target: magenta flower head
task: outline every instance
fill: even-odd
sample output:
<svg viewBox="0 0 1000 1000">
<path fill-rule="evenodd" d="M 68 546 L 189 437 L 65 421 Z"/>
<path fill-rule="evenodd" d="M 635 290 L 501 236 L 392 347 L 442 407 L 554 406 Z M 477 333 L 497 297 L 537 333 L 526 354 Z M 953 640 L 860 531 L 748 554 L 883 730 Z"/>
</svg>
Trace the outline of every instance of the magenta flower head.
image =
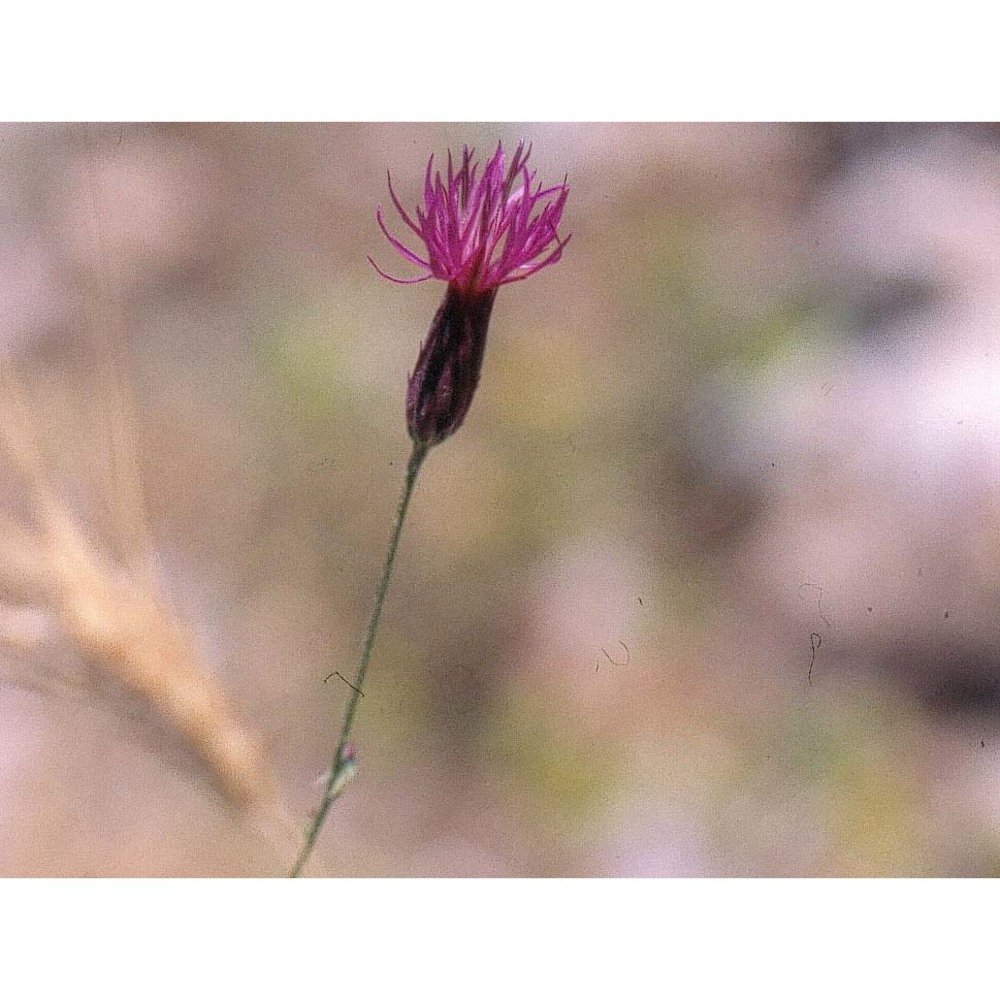
<svg viewBox="0 0 1000 1000">
<path fill-rule="evenodd" d="M 445 297 L 435 316 L 408 385 L 406 409 L 409 434 L 415 442 L 429 447 L 449 437 L 463 423 L 479 380 L 491 310 L 499 286 L 526 278 L 560 259 L 569 238 L 560 239 L 558 228 L 569 191 L 566 183 L 543 189 L 540 184 L 533 190 L 534 175 L 526 166 L 530 152 L 520 142 L 508 166 L 501 144 L 480 175 L 473 151 L 465 147 L 457 171 L 449 152 L 447 178 L 433 171 L 433 156 L 428 163 L 424 183 L 424 204 L 412 217 L 403 208 L 389 181 L 389 193 L 402 220 L 424 245 L 423 255 L 412 251 L 387 230 L 380 206 L 376 218 L 385 236 L 398 252 L 428 273 L 413 279 L 393 278 L 369 259 L 380 275 L 403 285 L 435 278 L 448 282 Z"/>
</svg>

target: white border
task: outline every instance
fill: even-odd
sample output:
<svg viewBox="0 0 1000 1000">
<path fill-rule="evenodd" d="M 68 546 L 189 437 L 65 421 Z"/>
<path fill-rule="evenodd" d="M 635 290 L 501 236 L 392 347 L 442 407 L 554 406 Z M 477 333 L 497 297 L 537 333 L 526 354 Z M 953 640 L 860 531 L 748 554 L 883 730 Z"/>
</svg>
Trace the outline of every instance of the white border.
<svg viewBox="0 0 1000 1000">
<path fill-rule="evenodd" d="M 4 885 L 5 992 L 10 996 L 215 997 L 335 996 L 536 997 L 805 997 L 972 996 L 992 982 L 993 929 L 987 905 L 995 893 L 990 881 L 864 880 L 571 880 L 37 881 L 25 880 Z"/>
<path fill-rule="evenodd" d="M 946 8 L 849 0 L 836 5 L 785 3 L 658 4 L 628 0 L 599 5 L 548 3 L 518 8 L 483 4 L 440 6 L 397 0 L 376 3 L 263 5 L 180 1 L 167 6 L 108 3 L 14 4 L 4 15 L 5 52 L 0 64 L 0 114 L 8 120 L 643 120 L 992 120 L 997 113 L 992 31 L 982 22 L 987 8 L 960 0 Z"/>
</svg>

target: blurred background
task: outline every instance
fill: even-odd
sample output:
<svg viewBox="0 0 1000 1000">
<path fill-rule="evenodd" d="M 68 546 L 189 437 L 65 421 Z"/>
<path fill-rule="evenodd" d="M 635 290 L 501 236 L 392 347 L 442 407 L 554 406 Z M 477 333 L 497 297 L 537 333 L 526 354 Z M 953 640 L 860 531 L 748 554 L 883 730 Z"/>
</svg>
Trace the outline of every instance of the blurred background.
<svg viewBox="0 0 1000 1000">
<path fill-rule="evenodd" d="M 407 460 L 404 385 L 443 289 L 437 281 L 403 288 L 378 277 L 365 258 L 402 277 L 412 275 L 375 225 L 389 169 L 404 206 L 416 205 L 429 155 L 529 139 L 539 181 L 570 180 L 563 261 L 497 296 L 480 390 L 463 429 L 428 458 L 416 492 L 355 731 L 360 773 L 332 810 L 311 871 L 358 876 L 997 876 L 1000 859 L 1000 129 L 974 125 L 99 125 L 4 125 L 0 145 L 0 337 L 5 359 L 0 460 L 0 875 L 276 875 L 288 869 L 299 830 L 318 801 L 349 688 L 331 670 L 352 678 Z"/>
</svg>

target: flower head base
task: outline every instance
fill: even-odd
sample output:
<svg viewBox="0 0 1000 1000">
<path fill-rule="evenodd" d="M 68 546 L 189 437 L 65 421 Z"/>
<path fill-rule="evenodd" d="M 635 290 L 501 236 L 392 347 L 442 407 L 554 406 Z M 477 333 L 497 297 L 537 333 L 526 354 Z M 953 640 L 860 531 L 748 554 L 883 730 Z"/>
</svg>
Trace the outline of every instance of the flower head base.
<svg viewBox="0 0 1000 1000">
<path fill-rule="evenodd" d="M 543 190 L 540 184 L 532 191 L 534 174 L 526 169 L 530 151 L 520 142 L 506 171 L 504 150 L 500 144 L 479 177 L 479 163 L 473 160 L 474 151 L 464 147 L 460 166 L 456 171 L 449 151 L 446 181 L 438 170 L 432 178 L 433 156 L 428 163 L 425 174 L 423 207 L 416 210 L 416 222 L 403 208 L 389 181 L 390 196 L 403 221 L 425 245 L 425 258 L 413 252 L 387 230 L 380 207 L 376 219 L 389 242 L 408 260 L 429 272 L 415 279 L 392 278 L 368 258 L 382 276 L 398 283 L 412 283 L 437 278 L 473 295 L 525 278 L 558 261 L 569 238 L 561 240 L 557 231 L 569 191 L 566 182 Z"/>
<path fill-rule="evenodd" d="M 380 275 L 404 285 L 435 278 L 448 282 L 446 294 L 424 342 L 408 386 L 406 408 L 408 429 L 413 442 L 428 448 L 448 438 L 463 423 L 478 384 L 490 316 L 498 287 L 523 279 L 558 261 L 569 239 L 561 240 L 557 231 L 568 195 L 567 183 L 532 191 L 533 176 L 526 168 L 529 153 L 521 143 L 517 148 L 507 170 L 501 144 L 479 177 L 479 164 L 473 161 L 473 151 L 465 148 L 457 172 L 449 152 L 446 183 L 438 171 L 432 181 L 433 156 L 426 169 L 423 207 L 416 210 L 416 221 L 404 210 L 389 181 L 390 196 L 404 223 L 424 242 L 426 259 L 413 252 L 387 231 L 380 206 L 376 218 L 388 241 L 409 260 L 429 273 L 414 279 L 392 278 L 368 258 Z"/>
<path fill-rule="evenodd" d="M 466 295 L 450 284 L 444 299 L 435 316 L 419 354 L 416 367 L 409 380 L 406 402 L 407 427 L 412 439 L 429 447 L 443 441 L 457 430 L 465 418 L 477 387 L 484 353 L 489 320 L 496 292 L 492 290 L 473 296 Z"/>
</svg>

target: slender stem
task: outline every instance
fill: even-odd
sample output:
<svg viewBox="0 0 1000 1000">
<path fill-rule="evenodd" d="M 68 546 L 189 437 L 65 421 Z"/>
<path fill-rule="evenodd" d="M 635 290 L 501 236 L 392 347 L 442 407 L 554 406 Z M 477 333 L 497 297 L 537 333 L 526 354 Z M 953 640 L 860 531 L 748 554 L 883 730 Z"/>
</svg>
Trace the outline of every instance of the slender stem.
<svg viewBox="0 0 1000 1000">
<path fill-rule="evenodd" d="M 311 854 L 330 807 L 339 794 L 345 782 L 341 780 L 352 766 L 352 761 L 345 758 L 345 752 L 353 725 L 367 670 L 375 642 L 384 602 L 391 578 L 396 553 L 407 511 L 420 468 L 429 450 L 429 446 L 422 443 L 414 443 L 381 577 L 378 585 L 375 602 L 369 622 L 358 668 L 344 717 L 322 800 L 309 826 L 303 847 L 290 873 L 290 877 L 299 877 Z"/>
</svg>

